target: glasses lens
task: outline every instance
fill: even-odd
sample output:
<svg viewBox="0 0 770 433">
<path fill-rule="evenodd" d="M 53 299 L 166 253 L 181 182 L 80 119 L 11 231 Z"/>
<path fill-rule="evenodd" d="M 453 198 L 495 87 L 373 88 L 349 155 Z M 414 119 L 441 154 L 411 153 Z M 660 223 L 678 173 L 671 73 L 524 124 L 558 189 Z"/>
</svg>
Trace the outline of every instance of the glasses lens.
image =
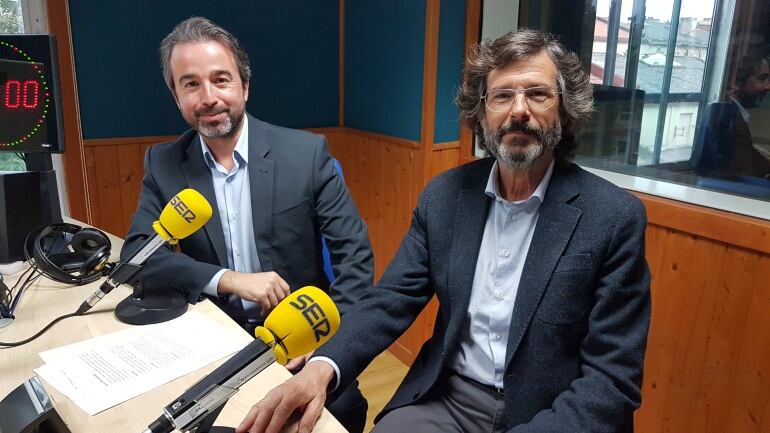
<svg viewBox="0 0 770 433">
<path fill-rule="evenodd" d="M 534 87 L 532 88 L 518 90 L 508 89 L 498 89 L 489 91 L 485 97 L 485 102 L 488 109 L 494 112 L 505 112 L 510 110 L 512 105 L 515 100 L 517 93 L 523 93 L 530 108 L 538 110 L 544 110 L 550 108 L 553 104 L 555 100 L 555 91 L 549 87 Z"/>
<path fill-rule="evenodd" d="M 550 108 L 555 100 L 555 91 L 549 87 L 532 87 L 534 88 L 525 89 L 524 92 L 527 100 L 531 108 L 542 110 Z"/>
<path fill-rule="evenodd" d="M 510 110 L 511 105 L 515 98 L 516 92 L 509 89 L 499 89 L 488 92 L 486 98 L 486 104 L 488 109 L 494 112 L 498 112 Z"/>
</svg>

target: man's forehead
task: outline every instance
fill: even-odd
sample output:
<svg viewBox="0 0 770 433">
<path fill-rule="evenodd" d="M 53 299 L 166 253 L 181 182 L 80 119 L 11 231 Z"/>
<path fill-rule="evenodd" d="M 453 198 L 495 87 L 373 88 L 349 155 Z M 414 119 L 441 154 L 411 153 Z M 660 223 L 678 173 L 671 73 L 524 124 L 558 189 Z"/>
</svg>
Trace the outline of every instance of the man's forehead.
<svg viewBox="0 0 770 433">
<path fill-rule="evenodd" d="M 205 60 L 207 64 L 213 68 L 219 69 L 223 68 L 237 70 L 237 61 L 234 53 L 219 41 L 198 41 L 182 42 L 175 45 L 172 50 L 170 57 L 170 64 L 173 76 L 177 73 L 175 66 L 180 66 L 180 64 L 197 63 L 196 60 Z"/>
<path fill-rule="evenodd" d="M 541 81 L 545 80 L 549 81 L 555 81 L 556 73 L 556 67 L 549 55 L 544 51 L 540 52 L 508 63 L 492 70 L 487 77 L 487 83 L 489 84 L 495 81 L 514 79 Z"/>
</svg>

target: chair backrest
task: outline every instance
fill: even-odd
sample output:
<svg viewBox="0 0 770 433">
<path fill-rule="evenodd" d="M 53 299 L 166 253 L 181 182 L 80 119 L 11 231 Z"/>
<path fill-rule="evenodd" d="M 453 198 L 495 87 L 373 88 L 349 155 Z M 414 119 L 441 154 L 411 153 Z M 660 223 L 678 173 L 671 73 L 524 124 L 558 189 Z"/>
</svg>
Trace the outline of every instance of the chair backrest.
<svg viewBox="0 0 770 433">
<path fill-rule="evenodd" d="M 716 102 L 707 105 L 702 116 L 701 128 L 694 143 L 690 164 L 697 173 L 704 173 L 715 170 L 722 170 L 730 167 L 735 157 L 738 133 L 736 123 L 740 114 L 736 105 L 729 102 Z"/>
<path fill-rule="evenodd" d="M 324 271 L 330 283 L 334 281 L 335 277 L 333 270 L 329 251 L 324 238 L 322 236 L 321 240 L 322 246 L 322 254 Z M 333 159 L 333 165 L 341 179 L 344 183 L 344 178 L 341 166 L 338 160 Z"/>
</svg>

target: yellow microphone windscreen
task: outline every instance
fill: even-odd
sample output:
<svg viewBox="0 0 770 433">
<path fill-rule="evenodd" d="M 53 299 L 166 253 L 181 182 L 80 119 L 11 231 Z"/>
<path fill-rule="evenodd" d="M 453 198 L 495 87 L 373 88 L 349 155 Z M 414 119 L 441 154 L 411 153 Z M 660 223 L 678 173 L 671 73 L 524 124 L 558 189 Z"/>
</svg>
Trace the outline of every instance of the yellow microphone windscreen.
<svg viewBox="0 0 770 433">
<path fill-rule="evenodd" d="M 330 339 L 339 327 L 340 317 L 338 309 L 328 294 L 316 287 L 306 286 L 292 293 L 277 305 L 265 320 L 264 327 L 258 327 L 255 332 L 257 337 L 267 344 L 275 343 L 274 352 L 277 362 L 284 365 L 289 360 L 313 351 Z"/>
<path fill-rule="evenodd" d="M 185 238 L 201 228 L 210 218 L 212 214 L 212 210 L 211 206 L 208 202 L 200 193 L 195 190 L 187 188 L 181 191 L 169 201 L 163 210 L 158 220 L 153 224 L 153 228 L 163 239 L 167 241 Z"/>
</svg>

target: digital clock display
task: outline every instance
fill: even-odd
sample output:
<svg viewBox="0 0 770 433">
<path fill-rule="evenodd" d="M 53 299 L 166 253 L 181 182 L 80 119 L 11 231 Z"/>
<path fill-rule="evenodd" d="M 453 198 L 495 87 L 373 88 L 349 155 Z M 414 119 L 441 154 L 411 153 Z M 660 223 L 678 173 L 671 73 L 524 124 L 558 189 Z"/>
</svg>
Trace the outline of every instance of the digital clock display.
<svg viewBox="0 0 770 433">
<path fill-rule="evenodd" d="M 57 113 L 55 107 L 53 93 L 49 87 L 52 65 L 46 63 L 50 58 L 39 53 L 47 53 L 48 49 L 38 48 L 46 45 L 27 43 L 29 42 L 48 41 L 39 37 L 25 37 L 18 35 L 16 40 L 0 39 L 0 151 L 22 152 L 59 151 L 57 144 L 58 132 Z M 31 50 L 33 54 L 29 54 L 27 50 Z"/>
</svg>

